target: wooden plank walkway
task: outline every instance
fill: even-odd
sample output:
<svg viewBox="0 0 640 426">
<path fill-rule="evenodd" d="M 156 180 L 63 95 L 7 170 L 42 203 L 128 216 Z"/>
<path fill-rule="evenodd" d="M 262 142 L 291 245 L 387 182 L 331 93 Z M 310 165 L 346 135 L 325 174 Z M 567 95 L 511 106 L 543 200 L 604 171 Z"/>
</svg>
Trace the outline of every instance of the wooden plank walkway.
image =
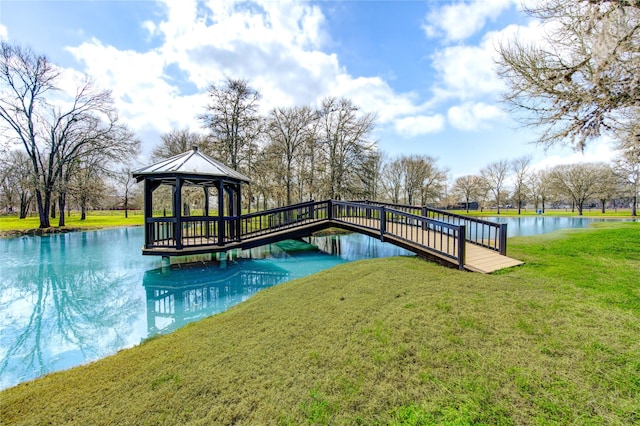
<svg viewBox="0 0 640 426">
<path fill-rule="evenodd" d="M 466 241 L 465 246 L 465 257 L 464 268 L 469 271 L 477 272 L 485 274 L 512 267 L 522 265 L 522 261 L 502 255 L 496 251 Z M 397 235 L 402 235 L 407 242 L 413 242 L 418 250 L 427 245 L 425 242 L 429 242 L 428 247 L 434 250 L 428 254 L 440 258 L 449 263 L 453 263 L 453 260 L 439 253 L 447 250 L 442 241 L 435 232 L 427 230 L 423 230 L 411 225 L 395 223 L 387 223 L 387 230 Z M 341 218 L 340 221 L 348 222 L 356 227 L 367 228 L 379 231 L 380 225 L 378 219 L 348 218 Z M 387 235 L 384 239 L 390 239 L 392 236 Z"/>
</svg>

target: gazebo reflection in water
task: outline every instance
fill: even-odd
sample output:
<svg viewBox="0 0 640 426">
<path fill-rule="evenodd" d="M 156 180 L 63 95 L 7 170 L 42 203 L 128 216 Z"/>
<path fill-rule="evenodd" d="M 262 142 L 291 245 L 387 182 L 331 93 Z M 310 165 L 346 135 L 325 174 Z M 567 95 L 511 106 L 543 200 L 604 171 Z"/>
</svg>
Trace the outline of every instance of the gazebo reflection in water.
<svg viewBox="0 0 640 426">
<path fill-rule="evenodd" d="M 142 281 L 146 291 L 148 337 L 159 333 L 164 334 L 175 330 L 187 324 L 226 310 L 243 301 L 262 289 L 287 281 L 291 273 L 271 263 L 252 263 L 250 268 L 243 264 L 232 262 L 224 270 L 216 263 L 193 264 L 182 267 L 174 265 L 168 273 L 166 269 L 147 270 Z"/>
</svg>

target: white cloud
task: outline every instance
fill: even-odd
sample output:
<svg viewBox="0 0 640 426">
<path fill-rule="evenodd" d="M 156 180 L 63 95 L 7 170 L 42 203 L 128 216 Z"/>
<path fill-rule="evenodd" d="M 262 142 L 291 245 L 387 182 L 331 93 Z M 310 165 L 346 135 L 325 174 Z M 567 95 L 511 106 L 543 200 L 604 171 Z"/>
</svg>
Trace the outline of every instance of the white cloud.
<svg viewBox="0 0 640 426">
<path fill-rule="evenodd" d="M 485 95 L 499 95 L 505 88 L 504 82 L 500 79 L 495 70 L 495 50 L 489 41 L 485 40 L 480 46 L 456 46 L 444 48 L 433 56 L 433 66 L 438 72 L 440 76 L 440 82 L 435 89 L 436 96 L 441 99 L 456 98 L 465 100 L 472 99 Z"/>
<path fill-rule="evenodd" d="M 404 136 L 409 137 L 413 137 L 426 134 L 437 133 L 443 130 L 445 122 L 444 116 L 440 114 L 438 114 L 431 116 L 427 116 L 423 115 L 407 117 L 396 120 L 395 127 L 398 132 Z"/>
<path fill-rule="evenodd" d="M 391 122 L 400 116 L 404 116 L 417 113 L 424 109 L 424 106 L 416 105 L 416 97 L 414 93 L 396 94 L 392 89 L 385 81 L 378 77 L 360 77 L 354 78 L 348 74 L 343 74 L 336 77 L 335 84 L 331 86 L 329 94 L 335 96 L 350 98 L 354 103 L 365 111 L 377 114 L 378 123 L 383 124 Z"/>
<path fill-rule="evenodd" d="M 243 2 L 211 0 L 203 3 L 192 0 L 177 2 L 167 0 L 163 4 L 165 13 L 160 20 L 140 23 L 152 39 L 162 40 L 160 47 L 144 52 L 122 51 L 95 39 L 67 49 L 85 65 L 85 71 L 96 79 L 100 86 L 111 89 L 122 117 L 135 131 L 155 139 L 172 128 L 188 127 L 195 132 L 201 127 L 195 116 L 202 113 L 207 102 L 206 89 L 210 83 L 220 84 L 228 77 L 245 79 L 262 94 L 261 112 L 266 113 L 275 106 L 316 105 L 326 96 L 346 96 L 365 111 L 377 113 L 379 124 L 392 123 L 398 117 L 419 115 L 428 107 L 417 103 L 417 96 L 413 93 L 397 94 L 381 77 L 352 77 L 340 64 L 337 55 L 322 50 L 327 38 L 323 29 L 324 17 L 318 6 L 292 0 Z M 405 134 L 414 135 L 435 131 L 444 125 L 444 116 L 429 117 L 418 116 L 408 129 L 406 121 L 399 124 Z M 145 141 L 149 146 L 158 140 Z"/>
<path fill-rule="evenodd" d="M 8 31 L 6 26 L 1 24 L 0 25 L 0 39 L 1 41 L 8 40 Z"/>
<path fill-rule="evenodd" d="M 449 41 L 461 41 L 475 34 L 483 28 L 488 20 L 494 20 L 505 10 L 511 7 L 515 2 L 512 0 L 476 0 L 471 2 L 463 2 L 447 5 L 433 10 L 426 16 L 426 22 L 423 26 L 426 35 L 431 38 L 435 37 L 442 36 Z"/>
<path fill-rule="evenodd" d="M 489 105 L 482 102 L 474 103 L 468 102 L 461 105 L 457 105 L 450 108 L 447 113 L 447 117 L 452 127 L 460 130 L 469 131 L 473 131 L 485 129 L 489 128 L 489 123 L 493 121 L 504 119 L 506 115 L 501 109 L 494 105 Z"/>
</svg>

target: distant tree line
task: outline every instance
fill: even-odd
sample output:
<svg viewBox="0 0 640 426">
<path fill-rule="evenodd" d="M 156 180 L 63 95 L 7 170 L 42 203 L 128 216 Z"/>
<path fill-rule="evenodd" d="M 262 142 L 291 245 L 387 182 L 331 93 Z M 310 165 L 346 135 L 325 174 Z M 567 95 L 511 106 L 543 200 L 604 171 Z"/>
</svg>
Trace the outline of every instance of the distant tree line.
<svg viewBox="0 0 640 426">
<path fill-rule="evenodd" d="M 211 104 L 200 117 L 208 134 L 193 133 L 187 129 L 175 130 L 162 136 L 161 143 L 153 150 L 153 158 L 157 160 L 181 153 L 194 146 L 247 175 L 252 180 L 245 203 L 245 209 L 264 209 L 312 199 L 374 199 L 403 204 L 424 205 L 445 208 L 468 208 L 473 202 L 478 208 L 513 209 L 520 211 L 527 206 L 543 211 L 550 205 L 571 208 L 581 214 L 586 206 L 598 205 L 603 210 L 611 203 L 619 207 L 632 207 L 635 216 L 640 178 L 640 159 L 636 148 L 621 149 L 614 164 L 599 163 L 563 165 L 540 171 L 533 171 L 530 156 L 493 162 L 480 169 L 477 175 L 462 176 L 450 182 L 449 171 L 429 155 L 402 155 L 391 158 L 380 152 L 370 136 L 375 124 L 375 116 L 361 112 L 349 99 L 325 98 L 318 109 L 307 106 L 275 108 L 265 117 L 258 115 L 260 95 L 247 81 L 229 79 L 223 87 L 209 87 Z"/>
</svg>

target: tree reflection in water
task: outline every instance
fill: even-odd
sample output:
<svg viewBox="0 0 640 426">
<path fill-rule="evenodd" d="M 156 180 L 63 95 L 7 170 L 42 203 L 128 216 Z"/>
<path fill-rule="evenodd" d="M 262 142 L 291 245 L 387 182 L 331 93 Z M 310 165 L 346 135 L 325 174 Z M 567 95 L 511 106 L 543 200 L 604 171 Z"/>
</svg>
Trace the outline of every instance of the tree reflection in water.
<svg viewBox="0 0 640 426">
<path fill-rule="evenodd" d="M 0 349 L 0 388 L 99 358 L 136 343 L 128 333 L 121 332 L 130 328 L 129 324 L 136 321 L 144 307 L 144 301 L 135 292 L 131 292 L 131 279 L 126 273 L 83 251 L 96 235 L 91 233 L 15 239 L 7 247 L 8 262 L 3 262 L 3 278 L 0 284 L 0 312 L 5 313 L 0 320 Z"/>
</svg>

